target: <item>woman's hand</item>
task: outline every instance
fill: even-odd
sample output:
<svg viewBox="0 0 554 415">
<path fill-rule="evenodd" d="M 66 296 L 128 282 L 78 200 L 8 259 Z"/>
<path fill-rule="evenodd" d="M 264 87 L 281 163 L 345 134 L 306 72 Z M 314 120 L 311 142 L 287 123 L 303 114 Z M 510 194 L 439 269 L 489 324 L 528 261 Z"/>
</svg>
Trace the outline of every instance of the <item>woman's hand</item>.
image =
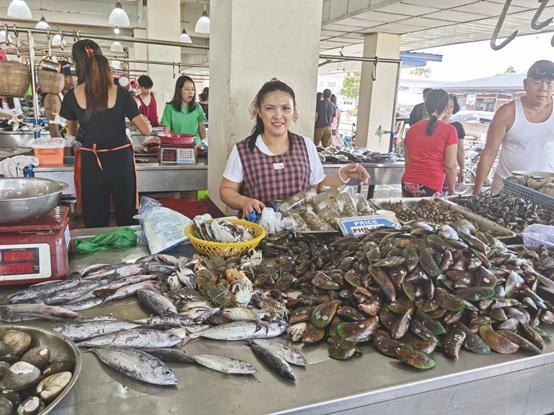
<svg viewBox="0 0 554 415">
<path fill-rule="evenodd" d="M 369 175 L 366 169 L 361 165 L 357 163 L 351 163 L 344 166 L 339 169 L 338 174 L 341 181 L 349 180 L 346 183 L 352 179 L 357 181 L 361 184 L 367 184 L 369 181 Z"/>
<path fill-rule="evenodd" d="M 259 214 L 261 214 L 262 210 L 265 206 L 262 202 L 256 199 L 250 198 L 243 196 L 241 201 L 240 202 L 240 206 L 242 213 L 242 218 L 246 218 L 250 212 L 254 210 L 255 211 Z"/>
</svg>

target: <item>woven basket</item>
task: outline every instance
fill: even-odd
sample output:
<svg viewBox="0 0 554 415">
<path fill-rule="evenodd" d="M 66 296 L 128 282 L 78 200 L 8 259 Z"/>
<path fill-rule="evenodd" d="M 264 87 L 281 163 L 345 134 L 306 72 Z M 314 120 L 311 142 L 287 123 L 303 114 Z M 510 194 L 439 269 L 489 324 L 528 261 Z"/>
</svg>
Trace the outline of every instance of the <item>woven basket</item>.
<svg viewBox="0 0 554 415">
<path fill-rule="evenodd" d="M 63 90 L 64 84 L 64 76 L 63 74 L 50 71 L 38 70 L 37 74 L 38 82 L 42 94 L 59 94 Z"/>
<path fill-rule="evenodd" d="M 10 97 L 21 97 L 25 96 L 31 81 L 29 68 L 26 64 L 14 61 L 0 61 L 0 95 Z"/>
</svg>

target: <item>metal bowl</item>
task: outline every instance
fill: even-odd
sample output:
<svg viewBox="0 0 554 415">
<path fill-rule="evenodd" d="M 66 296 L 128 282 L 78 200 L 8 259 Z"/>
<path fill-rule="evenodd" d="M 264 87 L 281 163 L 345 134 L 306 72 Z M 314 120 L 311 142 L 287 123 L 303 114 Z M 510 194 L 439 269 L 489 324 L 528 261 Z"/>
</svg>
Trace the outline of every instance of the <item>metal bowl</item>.
<svg viewBox="0 0 554 415">
<path fill-rule="evenodd" d="M 13 329 L 25 332 L 31 336 L 32 340 L 30 348 L 38 346 L 43 346 L 48 348 L 51 356 L 50 359 L 51 362 L 60 361 L 70 361 L 74 362 L 72 371 L 73 375 L 69 383 L 55 399 L 47 405 L 47 407 L 39 415 L 45 415 L 51 412 L 54 407 L 63 399 L 74 386 L 81 371 L 82 363 L 82 358 L 79 349 L 69 340 L 53 332 L 47 330 L 29 326 L 11 325 L 0 325 L 0 337 L 5 331 Z"/>
<path fill-rule="evenodd" d="M 0 224 L 7 224 L 20 222 L 29 219 L 33 219 L 43 215 L 51 211 L 58 203 L 62 193 L 68 186 L 67 184 L 47 179 L 31 178 L 0 178 Z"/>
</svg>

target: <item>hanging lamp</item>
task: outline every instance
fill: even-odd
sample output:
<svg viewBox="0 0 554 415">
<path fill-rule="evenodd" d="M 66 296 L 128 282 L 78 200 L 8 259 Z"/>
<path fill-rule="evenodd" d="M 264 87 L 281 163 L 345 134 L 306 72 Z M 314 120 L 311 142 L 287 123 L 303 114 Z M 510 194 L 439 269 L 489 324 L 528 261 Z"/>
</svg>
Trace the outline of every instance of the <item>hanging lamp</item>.
<svg viewBox="0 0 554 415">
<path fill-rule="evenodd" d="M 54 47 L 58 47 L 62 45 L 62 38 L 61 34 L 55 34 L 52 38 L 52 40 L 51 45 Z"/>
<path fill-rule="evenodd" d="M 121 43 L 117 41 L 115 41 L 111 44 L 110 49 L 110 51 L 114 52 L 123 53 L 124 51 L 124 49 Z"/>
<path fill-rule="evenodd" d="M 42 16 L 39 22 L 36 24 L 35 29 L 47 30 L 49 29 L 49 25 L 46 21 L 44 17 L 45 16 Z"/>
<path fill-rule="evenodd" d="M 32 14 L 30 8 L 24 0 L 12 0 L 8 7 L 7 14 L 8 17 L 23 19 L 32 19 Z"/>
<path fill-rule="evenodd" d="M 207 14 L 206 7 L 207 6 L 204 6 L 204 10 L 201 17 L 198 20 L 195 27 L 195 32 L 201 34 L 209 34 L 210 32 L 210 20 Z"/>
<path fill-rule="evenodd" d="M 127 14 L 123 8 L 120 2 L 116 2 L 114 9 L 111 12 L 109 18 L 109 24 L 114 26 L 125 27 L 130 27 L 130 23 L 129 18 Z"/>
<path fill-rule="evenodd" d="M 183 29 L 183 30 L 179 37 L 179 40 L 184 43 L 192 43 L 192 41 L 190 37 L 187 33 L 185 29 Z"/>
</svg>

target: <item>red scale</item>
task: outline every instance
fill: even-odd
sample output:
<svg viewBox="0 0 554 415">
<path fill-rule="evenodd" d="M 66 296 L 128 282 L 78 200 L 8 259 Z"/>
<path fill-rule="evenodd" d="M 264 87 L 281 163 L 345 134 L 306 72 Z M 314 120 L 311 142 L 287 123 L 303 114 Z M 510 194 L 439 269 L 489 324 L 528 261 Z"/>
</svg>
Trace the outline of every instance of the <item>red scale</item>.
<svg viewBox="0 0 554 415">
<path fill-rule="evenodd" d="M 159 159 L 161 164 L 196 164 L 196 150 L 194 142 L 195 136 L 188 134 L 161 134 L 158 136 L 160 139 L 160 146 Z"/>
<path fill-rule="evenodd" d="M 64 278 L 68 273 L 69 268 L 68 259 L 68 248 L 70 239 L 69 222 L 69 207 L 57 207 L 49 213 L 34 220 L 29 220 L 24 223 L 4 225 L 0 225 L 0 285 L 25 284 Z"/>
</svg>

